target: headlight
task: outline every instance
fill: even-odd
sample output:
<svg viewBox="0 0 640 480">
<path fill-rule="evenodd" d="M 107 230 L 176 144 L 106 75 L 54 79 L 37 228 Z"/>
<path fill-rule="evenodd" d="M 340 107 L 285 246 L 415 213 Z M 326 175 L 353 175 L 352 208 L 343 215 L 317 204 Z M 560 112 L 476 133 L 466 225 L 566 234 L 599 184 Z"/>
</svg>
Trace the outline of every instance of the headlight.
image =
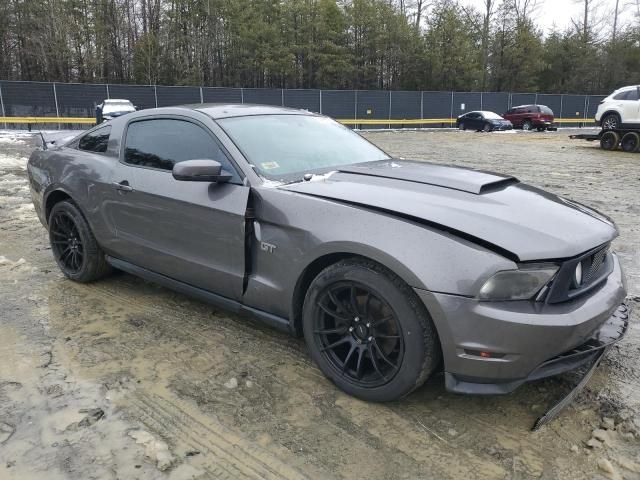
<svg viewBox="0 0 640 480">
<path fill-rule="evenodd" d="M 478 298 L 482 300 L 492 300 L 497 301 L 530 299 L 536 295 L 553 277 L 558 270 L 558 266 L 545 264 L 547 265 L 528 266 L 515 270 L 502 271 L 498 272 L 486 281 L 480 290 Z"/>
</svg>

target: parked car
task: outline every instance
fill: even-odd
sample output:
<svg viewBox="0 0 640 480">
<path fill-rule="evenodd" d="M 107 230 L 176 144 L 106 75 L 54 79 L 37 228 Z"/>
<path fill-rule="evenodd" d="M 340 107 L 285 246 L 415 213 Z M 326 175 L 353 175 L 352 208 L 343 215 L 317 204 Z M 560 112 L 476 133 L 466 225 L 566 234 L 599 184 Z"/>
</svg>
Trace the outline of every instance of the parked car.
<svg viewBox="0 0 640 480">
<path fill-rule="evenodd" d="M 538 131 L 551 130 L 557 130 L 554 121 L 554 113 L 550 108 L 544 105 L 522 105 L 513 107 L 503 114 L 504 118 L 510 120 L 515 128 L 521 128 L 527 130 L 537 129 Z"/>
<path fill-rule="evenodd" d="M 457 128 L 464 130 L 471 129 L 469 130 L 483 131 L 488 132 L 496 130 L 509 130 L 513 128 L 513 126 L 510 121 L 506 120 L 494 112 L 484 111 L 472 111 L 459 116 L 456 121 Z"/>
<path fill-rule="evenodd" d="M 640 85 L 623 87 L 615 91 L 599 103 L 595 117 L 595 123 L 600 126 L 605 130 L 625 129 L 640 128 Z"/>
<path fill-rule="evenodd" d="M 136 111 L 136 108 L 131 101 L 124 99 L 105 99 L 102 103 L 96 106 L 96 123 L 99 124 L 105 121 Z"/>
<path fill-rule="evenodd" d="M 326 117 L 308 112 L 278 107 L 242 105 L 201 105 L 153 109 L 128 114 L 97 126 L 61 146 L 35 151 L 28 161 L 28 173 L 35 210 L 48 232 L 53 256 L 64 275 L 78 283 L 103 279 L 115 267 L 304 337 L 312 357 L 324 374 L 347 393 L 374 402 L 400 398 L 420 386 L 443 363 L 447 389 L 455 393 L 507 394 L 525 381 L 554 375 L 594 360 L 626 331 L 625 285 L 620 264 L 610 245 L 619 232 L 611 220 L 592 209 L 518 181 L 512 176 L 393 158 L 351 130 Z"/>
</svg>

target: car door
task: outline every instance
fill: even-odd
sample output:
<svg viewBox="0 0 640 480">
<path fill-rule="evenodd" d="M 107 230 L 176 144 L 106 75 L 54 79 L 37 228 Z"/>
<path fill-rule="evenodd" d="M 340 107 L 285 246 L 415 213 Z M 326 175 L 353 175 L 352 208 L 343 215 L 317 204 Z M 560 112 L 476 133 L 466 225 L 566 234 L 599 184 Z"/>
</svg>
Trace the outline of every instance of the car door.
<svg viewBox="0 0 640 480">
<path fill-rule="evenodd" d="M 130 176 L 119 181 L 126 184 L 125 204 L 120 210 L 117 226 L 117 234 L 122 244 L 127 246 L 127 260 L 141 267 L 236 300 L 241 298 L 245 266 L 245 218 L 249 193 L 229 156 L 209 128 L 198 121 L 187 117 L 161 117 L 135 119 L 127 125 L 121 152 L 121 161 Z M 192 159 L 209 159 L 218 161 L 232 177 L 228 183 L 178 181 L 172 177 L 172 168 L 176 163 Z"/>
<path fill-rule="evenodd" d="M 479 114 L 475 112 L 472 112 L 468 113 L 465 120 L 466 128 L 469 129 L 475 129 L 482 128 L 478 125 L 480 125 L 480 114 Z"/>
<path fill-rule="evenodd" d="M 622 123 L 627 123 L 640 124 L 640 96 L 638 87 L 633 89 L 627 91 L 625 98 L 622 102 L 623 106 Z"/>
</svg>

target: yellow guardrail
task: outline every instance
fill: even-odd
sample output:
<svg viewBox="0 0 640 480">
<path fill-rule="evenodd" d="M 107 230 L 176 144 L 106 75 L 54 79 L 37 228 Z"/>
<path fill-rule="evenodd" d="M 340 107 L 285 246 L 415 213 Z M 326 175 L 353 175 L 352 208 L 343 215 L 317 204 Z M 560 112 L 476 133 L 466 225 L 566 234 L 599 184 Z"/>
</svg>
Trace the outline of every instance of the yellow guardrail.
<svg viewBox="0 0 640 480">
<path fill-rule="evenodd" d="M 96 124 L 95 118 L 79 117 L 0 117 L 0 123 L 34 124 L 43 123 L 49 124 L 52 123 L 63 123 L 86 124 Z"/>
<path fill-rule="evenodd" d="M 455 124 L 456 118 L 437 118 L 415 119 L 376 119 L 366 118 L 364 119 L 337 119 L 338 122 L 347 125 L 418 125 L 441 124 Z M 0 123 L 27 124 L 50 124 L 55 123 L 78 124 L 95 124 L 95 118 L 89 117 L 0 117 Z M 555 119 L 555 123 L 593 123 L 594 119 L 574 118 L 563 118 L 559 119 Z"/>
</svg>

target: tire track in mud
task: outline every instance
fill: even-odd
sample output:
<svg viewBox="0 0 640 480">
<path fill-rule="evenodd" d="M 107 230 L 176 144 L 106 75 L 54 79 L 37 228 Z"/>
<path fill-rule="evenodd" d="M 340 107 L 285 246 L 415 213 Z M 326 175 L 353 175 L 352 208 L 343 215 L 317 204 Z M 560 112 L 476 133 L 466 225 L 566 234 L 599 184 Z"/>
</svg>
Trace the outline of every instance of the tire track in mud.
<svg viewBox="0 0 640 480">
<path fill-rule="evenodd" d="M 217 466 L 225 470 L 233 478 L 244 477 L 262 479 L 274 479 L 294 480 L 308 478 L 278 459 L 271 453 L 242 438 L 220 424 L 209 419 L 206 424 L 180 408 L 177 404 L 157 395 L 150 395 L 137 391 L 132 397 L 132 405 L 138 409 L 138 413 L 143 422 L 155 423 L 155 427 L 161 429 L 166 435 L 176 437 L 194 448 L 203 450 L 213 454 Z"/>
</svg>

